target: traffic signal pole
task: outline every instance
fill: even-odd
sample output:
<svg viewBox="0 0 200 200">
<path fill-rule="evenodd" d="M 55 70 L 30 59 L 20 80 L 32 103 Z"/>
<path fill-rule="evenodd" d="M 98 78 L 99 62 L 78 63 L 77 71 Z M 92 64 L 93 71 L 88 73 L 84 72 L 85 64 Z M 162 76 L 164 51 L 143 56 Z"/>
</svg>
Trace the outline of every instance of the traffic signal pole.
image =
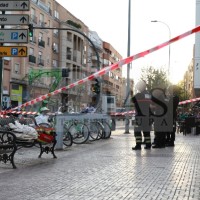
<svg viewBox="0 0 200 200">
<path fill-rule="evenodd" d="M 3 93 L 3 74 L 4 70 L 3 63 L 3 59 L 4 58 L 0 57 L 0 109 L 1 111 L 3 107 L 2 103 L 3 103 L 2 99 Z M 1 25 L 1 29 L 4 29 L 4 25 Z M 5 14 L 5 11 L 2 11 L 2 14 Z M 3 46 L 3 43 L 0 43 L 0 46 Z"/>
</svg>

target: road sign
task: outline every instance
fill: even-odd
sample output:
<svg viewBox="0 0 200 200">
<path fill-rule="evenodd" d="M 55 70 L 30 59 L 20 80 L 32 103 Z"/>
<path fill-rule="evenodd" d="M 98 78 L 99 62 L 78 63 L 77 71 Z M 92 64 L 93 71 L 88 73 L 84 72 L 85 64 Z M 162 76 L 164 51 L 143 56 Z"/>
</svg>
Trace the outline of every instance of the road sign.
<svg viewBox="0 0 200 200">
<path fill-rule="evenodd" d="M 29 24 L 29 15 L 13 14 L 7 14 L 5 15 L 0 15 L 0 25 L 25 25 Z"/>
<path fill-rule="evenodd" d="M 0 29 L 0 43 L 28 43 L 28 30 L 26 29 Z"/>
<path fill-rule="evenodd" d="M 6 0 L 2 1 L 0 1 L 0 11 L 29 11 L 30 7 L 30 2 L 27 0 L 22 1 L 12 0 L 13 1 L 9 0 L 4 1 Z"/>
<path fill-rule="evenodd" d="M 27 57 L 27 47 L 25 46 L 0 46 L 0 57 Z"/>
</svg>

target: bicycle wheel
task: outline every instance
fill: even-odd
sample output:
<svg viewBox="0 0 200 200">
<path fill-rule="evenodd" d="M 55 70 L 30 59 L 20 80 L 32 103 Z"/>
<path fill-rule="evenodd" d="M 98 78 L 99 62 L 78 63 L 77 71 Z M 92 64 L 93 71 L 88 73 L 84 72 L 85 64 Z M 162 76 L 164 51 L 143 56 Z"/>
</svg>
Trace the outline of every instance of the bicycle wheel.
<svg viewBox="0 0 200 200">
<path fill-rule="evenodd" d="M 73 143 L 78 144 L 82 144 L 86 142 L 88 140 L 89 136 L 89 129 L 86 124 L 85 124 L 81 122 L 74 122 L 69 128 L 68 130 L 70 133 L 72 137 Z"/>
<path fill-rule="evenodd" d="M 90 122 L 89 121 L 88 126 L 90 133 L 89 140 L 92 141 L 97 140 L 99 133 L 100 129 L 99 131 L 98 123 L 96 122 Z"/>
<path fill-rule="evenodd" d="M 97 140 L 102 139 L 104 135 L 104 127 L 102 123 L 98 121 L 97 120 L 96 125 L 98 128 L 98 133 Z"/>
<path fill-rule="evenodd" d="M 69 131 L 67 129 L 65 132 L 64 130 L 63 137 L 63 144 L 68 147 L 71 146 L 72 146 L 73 140 L 71 135 Z"/>
<path fill-rule="evenodd" d="M 104 129 L 102 138 L 105 139 L 106 139 L 110 138 L 111 134 L 111 127 L 107 121 L 104 121 L 102 122 Z"/>
</svg>

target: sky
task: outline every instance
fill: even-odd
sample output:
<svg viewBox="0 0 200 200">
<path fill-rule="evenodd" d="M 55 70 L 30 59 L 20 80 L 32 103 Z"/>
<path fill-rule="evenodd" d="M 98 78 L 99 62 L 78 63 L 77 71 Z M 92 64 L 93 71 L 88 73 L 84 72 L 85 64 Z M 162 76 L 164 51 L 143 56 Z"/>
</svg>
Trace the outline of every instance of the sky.
<svg viewBox="0 0 200 200">
<path fill-rule="evenodd" d="M 130 49 L 130 55 L 134 55 L 158 45 L 169 40 L 170 36 L 172 38 L 184 33 L 196 27 L 195 26 L 196 0 L 131 0 L 131 13 L 130 24 L 131 30 Z M 56 0 L 65 8 L 88 26 L 91 31 L 96 31 L 101 39 L 109 43 L 125 58 L 127 57 L 128 35 L 128 4 L 129 0 L 103 0 L 99 1 L 89 0 Z M 176 83 L 182 79 L 185 72 L 193 57 L 193 47 L 195 40 L 195 34 L 187 37 L 161 49 L 146 56 L 133 61 L 131 65 L 130 78 L 133 78 L 135 81 L 139 79 L 141 75 L 141 69 L 147 67 L 152 66 L 156 68 L 162 68 L 167 71 L 170 69 L 170 81 L 176 84 Z M 127 66 L 123 66 L 123 75 L 126 76 L 127 74 L 126 70 Z M 156 23 L 150 22 L 153 20 L 161 21 Z"/>
</svg>

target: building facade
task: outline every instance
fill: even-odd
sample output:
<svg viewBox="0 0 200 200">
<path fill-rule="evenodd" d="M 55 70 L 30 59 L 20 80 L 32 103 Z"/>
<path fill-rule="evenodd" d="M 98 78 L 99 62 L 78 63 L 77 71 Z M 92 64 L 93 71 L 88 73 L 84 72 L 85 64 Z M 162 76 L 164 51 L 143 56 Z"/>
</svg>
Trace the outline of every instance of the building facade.
<svg viewBox="0 0 200 200">
<path fill-rule="evenodd" d="M 22 57 L 4 58 L 3 106 L 7 107 L 11 106 L 16 107 L 24 103 L 45 94 L 47 94 L 57 89 L 78 81 L 96 72 L 102 68 L 119 61 L 123 57 L 109 43 L 103 42 L 96 32 L 91 30 L 80 20 L 73 15 L 57 2 L 50 0 L 30 0 L 30 11 L 5 12 L 7 14 L 11 13 L 22 14 L 28 14 L 30 17 L 30 24 L 33 24 L 34 29 L 33 34 L 29 39 L 28 44 L 21 44 L 28 47 L 28 57 L 20 58 Z M 74 111 L 79 111 L 80 104 L 90 102 L 92 95 L 91 86 L 92 82 L 87 82 L 83 84 L 64 91 L 46 100 L 52 111 L 56 111 L 59 106 L 63 105 L 69 107 L 73 107 Z M 116 96 L 117 106 L 121 106 L 124 98 L 122 94 L 122 69 L 120 68 L 101 77 L 102 87 L 103 94 L 109 95 L 111 94 Z M 41 102 L 26 109 L 35 111 L 41 106 Z M 28 29 L 28 25 L 22 26 L 8 26 L 4 28 L 21 28 Z M 63 69 L 68 71 L 67 75 L 63 76 Z"/>
</svg>

